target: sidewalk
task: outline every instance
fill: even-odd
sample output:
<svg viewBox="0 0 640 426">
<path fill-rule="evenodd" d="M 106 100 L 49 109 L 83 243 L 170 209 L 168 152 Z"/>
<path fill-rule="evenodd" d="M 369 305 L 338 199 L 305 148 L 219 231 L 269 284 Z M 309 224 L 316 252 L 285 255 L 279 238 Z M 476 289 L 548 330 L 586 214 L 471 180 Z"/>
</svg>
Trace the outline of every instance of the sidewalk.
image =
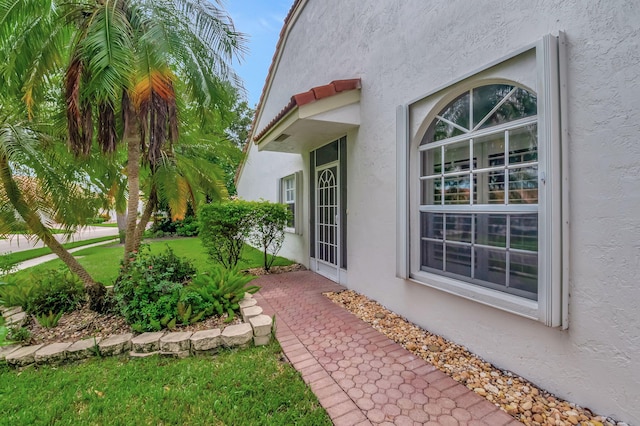
<svg viewBox="0 0 640 426">
<path fill-rule="evenodd" d="M 311 271 L 262 276 L 253 283 L 262 287 L 255 297 L 267 315 L 276 315 L 277 337 L 287 357 L 315 393 L 335 425 L 426 425 L 513 426 L 522 424 L 494 405 L 400 346 L 352 314 L 323 296 L 322 292 L 343 290 L 344 288 Z"/>
<path fill-rule="evenodd" d="M 62 243 L 80 241 L 108 236 L 118 237 L 118 229 L 115 227 L 107 227 L 89 226 L 72 234 L 70 239 L 67 239 L 67 236 L 63 234 L 54 234 L 55 238 Z M 0 254 L 4 254 L 11 251 L 13 253 L 30 249 L 44 247 L 44 244 L 36 238 L 32 238 L 30 241 L 23 235 L 15 234 L 6 239 L 0 239 Z"/>
<path fill-rule="evenodd" d="M 69 240 L 65 234 L 54 234 L 55 238 L 62 243 L 82 241 L 102 237 L 111 236 L 115 239 L 118 235 L 118 229 L 115 227 L 99 227 L 91 226 L 78 231 L 72 235 Z M 12 253 L 43 247 L 45 245 L 39 240 L 34 238 L 30 241 L 23 235 L 14 234 L 11 238 L 5 239 L 0 239 L 0 254 Z M 27 260 L 16 265 L 15 270 L 23 270 L 58 258 L 54 253 Z M 114 241 L 104 241 L 74 248 L 67 250 L 71 253 L 88 248 L 106 244 Z"/>
</svg>

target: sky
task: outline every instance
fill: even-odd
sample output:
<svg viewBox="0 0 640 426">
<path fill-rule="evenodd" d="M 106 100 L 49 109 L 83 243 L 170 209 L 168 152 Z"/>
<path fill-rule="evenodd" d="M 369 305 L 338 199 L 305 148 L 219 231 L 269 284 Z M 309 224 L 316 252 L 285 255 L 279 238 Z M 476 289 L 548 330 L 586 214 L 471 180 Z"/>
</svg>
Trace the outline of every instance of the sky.
<svg viewBox="0 0 640 426">
<path fill-rule="evenodd" d="M 237 30 L 245 34 L 248 39 L 247 45 L 248 50 L 240 64 L 235 64 L 234 68 L 243 81 L 249 104 L 252 108 L 258 103 L 260 96 L 284 20 L 294 0 L 226 0 L 221 3 L 231 17 Z"/>
</svg>

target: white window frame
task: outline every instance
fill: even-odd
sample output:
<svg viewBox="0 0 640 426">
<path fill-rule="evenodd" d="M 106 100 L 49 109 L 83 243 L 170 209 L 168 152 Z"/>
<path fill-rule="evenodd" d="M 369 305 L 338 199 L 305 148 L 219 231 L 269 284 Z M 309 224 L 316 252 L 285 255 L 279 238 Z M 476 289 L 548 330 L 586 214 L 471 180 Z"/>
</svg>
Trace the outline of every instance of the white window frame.
<svg viewBox="0 0 640 426">
<path fill-rule="evenodd" d="M 398 181 L 397 264 L 397 277 L 421 284 L 542 322 L 548 326 L 568 328 L 568 284 L 567 209 L 568 205 L 566 197 L 567 187 L 566 146 L 560 144 L 566 134 L 561 123 L 561 94 L 564 90 L 564 69 L 561 60 L 564 54 L 564 37 L 562 33 L 557 36 L 547 35 L 537 42 L 444 85 L 397 109 L 397 161 Z M 518 66 L 535 61 L 536 90 L 538 113 L 538 155 L 539 159 L 538 192 L 538 300 L 534 301 L 441 275 L 420 270 L 419 224 L 418 170 L 420 164 L 418 146 L 429 124 L 449 101 L 470 88 L 492 83 L 517 84 Z M 501 79 L 501 72 L 507 76 Z"/>
<path fill-rule="evenodd" d="M 301 235 L 302 231 L 301 220 L 302 222 L 302 206 L 301 202 L 302 192 L 302 171 L 298 171 L 294 173 L 283 177 L 278 180 L 278 201 L 283 204 L 288 205 L 293 205 L 294 207 L 293 227 L 285 227 L 285 232 Z"/>
</svg>

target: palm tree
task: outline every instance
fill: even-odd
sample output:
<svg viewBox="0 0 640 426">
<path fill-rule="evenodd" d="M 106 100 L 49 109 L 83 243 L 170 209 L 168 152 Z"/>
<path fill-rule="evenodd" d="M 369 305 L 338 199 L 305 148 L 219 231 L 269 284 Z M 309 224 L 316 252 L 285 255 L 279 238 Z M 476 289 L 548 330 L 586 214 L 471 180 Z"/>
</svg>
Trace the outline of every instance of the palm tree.
<svg viewBox="0 0 640 426">
<path fill-rule="evenodd" d="M 43 149 L 42 135 L 19 120 L 2 105 L 0 112 L 0 198 L 2 202 L 2 216 L 0 220 L 0 234 L 8 234 L 20 217 L 31 232 L 52 250 L 69 268 L 73 272 L 81 278 L 90 297 L 90 305 L 92 309 L 101 310 L 104 293 L 104 286 L 94 281 L 88 273 L 68 251 L 57 241 L 50 230 L 43 222 L 43 216 L 51 218 L 64 217 L 66 225 L 69 231 L 95 213 L 98 201 L 88 189 L 78 185 L 79 176 L 76 169 L 70 166 L 69 162 L 60 159 L 55 152 Z M 23 170 L 22 176 L 15 176 L 15 170 Z"/>
<path fill-rule="evenodd" d="M 147 166 L 153 175 L 178 138 L 178 104 L 181 100 L 175 87 L 183 88 L 182 95 L 203 111 L 218 107 L 225 89 L 220 77 L 235 78 L 229 67 L 231 60 L 242 51 L 243 36 L 236 32 L 229 17 L 214 5 L 196 0 L 163 1 L 149 0 L 116 0 L 90 4 L 72 3 L 68 8 L 67 17 L 69 22 L 78 28 L 71 50 L 71 60 L 66 72 L 65 91 L 68 130 L 70 145 L 78 156 L 88 155 L 93 139 L 94 128 L 98 129 L 97 140 L 104 154 L 113 153 L 121 134 L 127 149 L 128 206 L 124 261 L 128 261 L 130 253 L 138 248 L 146 220 L 150 214 L 146 210 L 141 221 L 136 222 L 140 187 L 140 166 Z M 158 196 L 153 189 L 150 194 L 151 204 Z"/>
</svg>

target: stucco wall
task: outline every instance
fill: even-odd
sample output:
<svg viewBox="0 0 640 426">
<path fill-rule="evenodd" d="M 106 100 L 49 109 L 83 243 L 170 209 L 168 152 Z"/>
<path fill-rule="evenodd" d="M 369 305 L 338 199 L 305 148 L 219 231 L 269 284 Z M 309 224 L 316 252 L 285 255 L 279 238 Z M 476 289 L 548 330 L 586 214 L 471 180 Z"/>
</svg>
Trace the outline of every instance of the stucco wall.
<svg viewBox="0 0 640 426">
<path fill-rule="evenodd" d="M 579 404 L 632 423 L 640 423 L 640 287 L 637 276 L 640 271 L 640 65 L 640 6 L 634 1 L 439 1 L 407 0 L 394 2 L 325 0 L 310 0 L 292 29 L 281 58 L 258 128 L 262 128 L 288 101 L 291 95 L 339 78 L 362 78 L 361 127 L 348 141 L 348 261 L 349 287 L 365 294 L 420 325 L 464 345 L 496 366 L 514 371 L 546 389 Z M 568 45 L 568 77 L 567 98 L 570 192 L 570 279 L 569 330 L 563 331 L 395 277 L 396 183 L 395 106 L 403 104 L 560 29 L 566 33 Z M 307 190 L 308 168 L 300 155 L 260 153 L 253 147 L 239 183 L 239 192 L 245 199 L 276 197 L 276 179 L 303 168 Z M 287 253 L 301 251 L 306 254 L 306 237 L 287 240 Z"/>
</svg>

